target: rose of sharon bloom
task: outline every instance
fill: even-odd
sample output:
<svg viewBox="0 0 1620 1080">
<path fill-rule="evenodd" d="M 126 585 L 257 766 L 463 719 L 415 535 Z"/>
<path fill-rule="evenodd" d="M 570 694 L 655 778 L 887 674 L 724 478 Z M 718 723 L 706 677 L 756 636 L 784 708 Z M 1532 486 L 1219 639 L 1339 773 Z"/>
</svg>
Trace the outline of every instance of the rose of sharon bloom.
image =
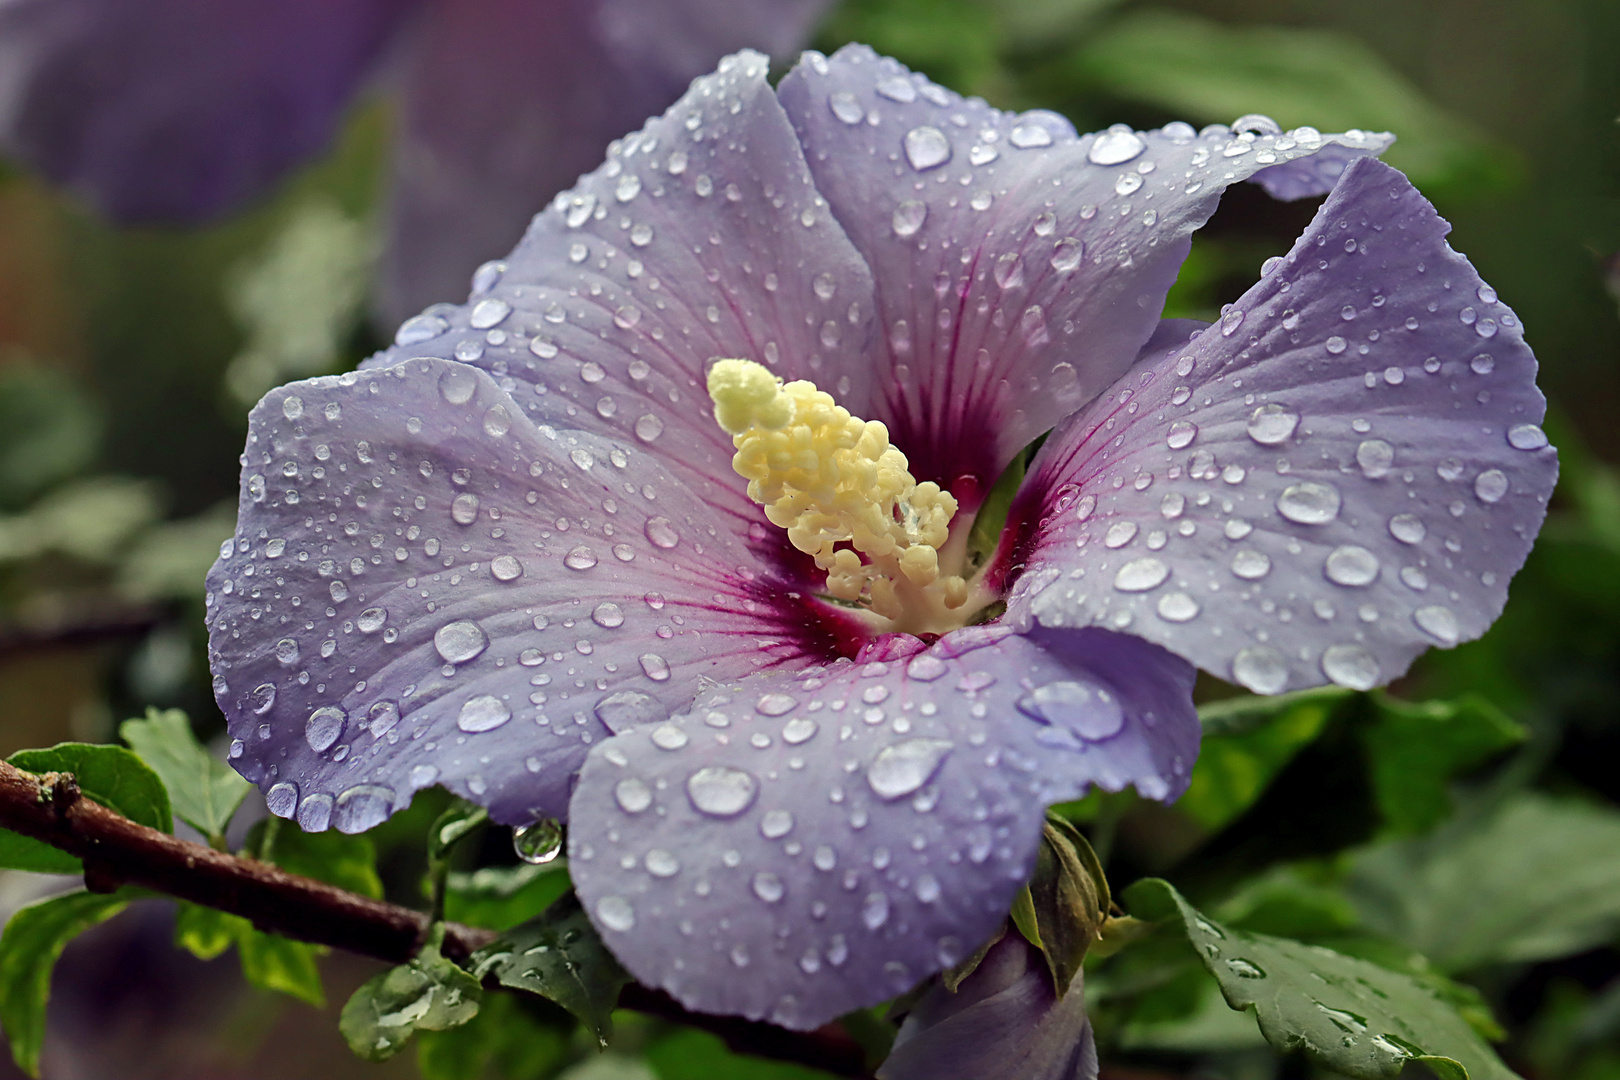
<svg viewBox="0 0 1620 1080">
<path fill-rule="evenodd" d="M 390 203 L 394 231 L 384 267 L 386 306 L 402 315 L 459 289 L 480 259 L 505 248 L 538 206 L 599 161 L 607 142 L 676 99 L 692 78 L 711 69 L 722 55 L 747 45 L 782 53 L 801 45 L 827 0 L 82 0 L 0 0 L 0 149 L 66 185 L 121 223 L 168 223 L 207 220 L 266 193 L 291 170 L 327 149 L 358 90 L 385 65 L 401 98 Z"/>
<path fill-rule="evenodd" d="M 1084 1008 L 1083 980 L 1077 977 L 1062 998 L 1058 1000 L 1043 954 L 1012 929 L 985 956 L 978 967 L 952 993 L 936 981 L 908 1013 L 889 1057 L 877 1071 L 878 1080 L 932 1080 L 937 1077 L 971 1077 L 975 1080 L 1097 1080 L 1098 1062 L 1092 1029 Z"/>
<path fill-rule="evenodd" d="M 732 56 L 537 217 L 511 255 L 478 270 L 469 302 L 414 316 L 362 371 L 274 390 L 251 415 L 238 530 L 209 576 L 210 648 L 236 766 L 305 829 L 368 829 L 434 782 L 485 805 L 503 823 L 567 817 L 572 878 L 604 939 L 635 975 L 692 1007 L 807 1028 L 896 994 L 968 955 L 996 929 L 1032 867 L 1046 806 L 1098 787 L 1174 799 L 1198 750 L 1193 664 L 1264 694 L 1329 682 L 1367 688 L 1398 676 L 1422 650 L 1479 636 L 1495 616 L 1539 526 L 1556 468 L 1518 319 L 1443 240 L 1448 227 L 1400 174 L 1370 159 L 1390 137 L 1280 130 L 1264 117 L 1198 132 L 1185 125 L 1078 135 L 1056 114 L 1003 114 L 853 45 L 830 58 L 808 53 L 773 93 L 761 55 Z M 1285 198 L 1332 192 L 1307 231 L 1214 326 L 1159 321 L 1166 289 L 1224 187 L 1246 178 Z M 972 563 L 965 536 L 991 485 L 1016 454 L 1046 431 L 993 553 Z"/>
</svg>

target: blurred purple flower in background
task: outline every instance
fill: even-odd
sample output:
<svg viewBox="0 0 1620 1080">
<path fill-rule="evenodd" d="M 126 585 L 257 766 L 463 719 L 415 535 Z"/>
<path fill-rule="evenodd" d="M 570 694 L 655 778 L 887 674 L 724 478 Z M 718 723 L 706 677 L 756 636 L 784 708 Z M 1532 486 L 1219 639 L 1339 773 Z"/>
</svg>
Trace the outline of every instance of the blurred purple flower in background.
<svg viewBox="0 0 1620 1080">
<path fill-rule="evenodd" d="M 606 143 L 665 107 L 723 55 L 746 45 L 784 54 L 802 43 L 828 0 L 0 0 L 0 149 L 76 192 L 116 221 L 134 224 L 189 223 L 221 216 L 270 191 L 288 172 L 328 148 L 350 104 L 369 77 L 384 71 L 400 96 L 383 302 L 392 321 L 456 291 L 490 250 L 503 249 L 543 201 L 599 162 Z"/>
<path fill-rule="evenodd" d="M 359 372 L 275 390 L 252 413 L 238 528 L 209 577 L 210 648 L 236 765 L 306 829 L 365 830 L 439 782 L 514 825 L 567 816 L 571 875 L 602 936 L 635 976 L 700 1011 L 747 1014 L 804 1029 L 902 992 L 990 937 L 1031 868 L 1046 806 L 1100 786 L 1169 800 L 1184 789 L 1198 741 L 1190 662 L 1265 694 L 1330 681 L 1362 689 L 1396 678 L 1423 649 L 1479 636 L 1495 616 L 1540 524 L 1556 468 L 1518 319 L 1443 240 L 1447 227 L 1402 175 L 1372 160 L 1389 136 L 1278 130 L 1270 120 L 1079 135 L 1055 113 L 1008 114 L 946 91 L 859 46 L 807 55 L 773 93 L 760 54 L 731 57 L 664 115 L 611 147 L 606 163 L 536 217 L 511 256 L 478 269 L 468 303 L 428 308 Z M 703 388 L 711 360 L 742 357 L 821 386 L 854 415 L 882 421 L 918 480 L 937 482 L 959 506 L 940 564 L 956 558 L 998 475 L 1046 431 L 994 549 L 971 573 L 976 599 L 918 637 L 874 611 L 827 601 L 824 576 L 751 501 Z M 1248 178 L 1286 199 L 1332 192 L 1306 232 L 1215 325 L 1159 321 L 1167 289 L 1225 186 Z"/>
</svg>

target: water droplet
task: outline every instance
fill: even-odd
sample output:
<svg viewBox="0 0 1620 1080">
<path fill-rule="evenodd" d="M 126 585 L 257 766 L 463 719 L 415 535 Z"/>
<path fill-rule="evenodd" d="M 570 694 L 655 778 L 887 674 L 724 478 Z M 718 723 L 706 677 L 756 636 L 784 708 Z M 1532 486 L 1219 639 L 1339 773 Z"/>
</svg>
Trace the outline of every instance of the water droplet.
<svg viewBox="0 0 1620 1080">
<path fill-rule="evenodd" d="M 283 781 L 272 786 L 266 795 L 266 805 L 270 812 L 278 817 L 287 818 L 293 814 L 298 801 L 298 789 L 295 784 Z"/>
<path fill-rule="evenodd" d="M 454 664 L 464 663 L 477 657 L 487 648 L 488 639 L 483 630 L 474 622 L 465 620 L 446 624 L 435 633 L 434 644 L 437 651 L 446 662 Z"/>
<path fill-rule="evenodd" d="M 1347 343 L 1343 337 L 1335 335 L 1326 339 L 1325 346 L 1327 352 L 1333 355 L 1338 355 L 1343 353 L 1347 347 Z"/>
<path fill-rule="evenodd" d="M 623 897 L 609 895 L 602 898 L 597 904 L 595 909 L 598 923 L 610 931 L 627 932 L 635 926 L 635 914 L 631 903 Z"/>
<path fill-rule="evenodd" d="M 1368 439 L 1359 444 L 1356 453 L 1356 459 L 1364 476 L 1370 479 L 1379 479 L 1388 474 L 1393 465 L 1394 449 L 1388 442 L 1378 439 Z"/>
<path fill-rule="evenodd" d="M 386 609 L 379 607 L 364 610 L 356 619 L 356 626 L 359 631 L 365 634 L 375 633 L 385 625 L 387 617 Z"/>
<path fill-rule="evenodd" d="M 441 375 L 438 383 L 441 394 L 447 402 L 453 405 L 464 405 L 473 397 L 477 387 L 477 379 L 474 369 L 456 365 Z"/>
<path fill-rule="evenodd" d="M 1457 617 L 1451 609 L 1442 605 L 1419 607 L 1413 614 L 1414 622 L 1422 629 L 1444 645 L 1456 645 L 1460 636 L 1460 629 Z"/>
<path fill-rule="evenodd" d="M 653 797 L 651 790 L 645 782 L 638 778 L 631 777 L 620 780 L 615 786 L 614 792 L 615 800 L 621 809 L 630 814 L 640 814 L 651 806 Z"/>
<path fill-rule="evenodd" d="M 1414 514 L 1399 514 L 1390 518 L 1388 525 L 1389 531 L 1394 538 L 1406 544 L 1417 544 L 1426 537 L 1426 525 Z"/>
<path fill-rule="evenodd" d="M 1070 680 L 1061 680 L 1038 687 L 1016 703 L 1018 710 L 1035 719 L 1070 730 L 1088 740 L 1103 740 L 1117 734 L 1124 725 L 1124 713 L 1117 699 L 1103 690 Z"/>
<path fill-rule="evenodd" d="M 865 117 L 864 110 L 859 103 L 854 94 L 847 92 L 838 92 L 829 96 L 828 101 L 829 107 L 836 118 L 845 124 L 852 125 L 862 122 Z"/>
<path fill-rule="evenodd" d="M 672 549 L 677 546 L 680 538 L 672 523 L 666 517 L 654 517 L 648 519 L 644 527 L 644 531 L 649 541 L 659 548 L 667 550 Z"/>
<path fill-rule="evenodd" d="M 592 549 L 585 545 L 579 545 L 570 550 L 565 556 L 563 562 L 568 568 L 581 571 L 590 569 L 597 565 L 597 559 Z"/>
<path fill-rule="evenodd" d="M 951 144 L 946 135 L 937 128 L 924 125 L 911 130 L 904 136 L 904 148 L 906 156 L 912 167 L 920 172 L 945 164 L 951 158 Z"/>
<path fill-rule="evenodd" d="M 776 874 L 766 871 L 760 871 L 755 874 L 752 883 L 753 892 L 762 900 L 768 903 L 775 903 L 781 900 L 785 893 L 785 887 L 780 879 Z"/>
<path fill-rule="evenodd" d="M 491 560 L 490 565 L 491 574 L 497 581 L 508 582 L 514 580 L 523 574 L 523 568 L 518 559 L 510 555 L 500 555 Z"/>
<path fill-rule="evenodd" d="M 1098 136 L 1093 142 L 1087 153 L 1088 160 L 1094 164 L 1108 166 L 1125 163 L 1140 155 L 1146 148 L 1145 142 L 1133 132 L 1128 130 L 1111 130 Z"/>
<path fill-rule="evenodd" d="M 1269 403 L 1256 408 L 1251 414 L 1247 426 L 1247 433 L 1254 442 L 1267 446 L 1279 445 L 1291 437 L 1296 429 L 1300 419 L 1299 414 L 1279 404 Z"/>
<path fill-rule="evenodd" d="M 1512 426 L 1507 433 L 1507 442 L 1516 449 L 1529 451 L 1539 449 L 1548 445 L 1548 438 L 1539 426 L 1529 423 Z"/>
<path fill-rule="evenodd" d="M 502 299 L 492 297 L 481 300 L 474 305 L 469 315 L 469 325 L 475 329 L 488 329 L 497 325 L 511 313 L 511 305 Z"/>
<path fill-rule="evenodd" d="M 875 88 L 876 92 L 881 96 L 900 103 L 910 103 L 916 100 L 917 94 L 916 87 L 910 80 L 902 76 L 895 76 L 880 81 Z"/>
<path fill-rule="evenodd" d="M 1105 535 L 1104 544 L 1110 549 L 1117 549 L 1127 544 L 1137 535 L 1139 528 L 1135 522 L 1127 521 L 1123 521 L 1112 524 Z"/>
<path fill-rule="evenodd" d="M 696 809 L 705 814 L 716 817 L 733 817 L 745 811 L 755 800 L 759 785 L 752 774 L 725 766 L 710 766 L 699 770 L 689 777 L 686 787 L 689 798 Z"/>
<path fill-rule="evenodd" d="M 1380 671 L 1377 661 L 1366 648 L 1354 644 L 1332 645 L 1324 651 L 1321 662 L 1323 673 L 1336 684 L 1355 690 L 1369 690 L 1377 684 Z"/>
<path fill-rule="evenodd" d="M 916 235 L 926 220 L 928 209 L 925 203 L 915 200 L 908 200 L 899 204 L 893 212 L 891 224 L 895 235 L 903 239 Z"/>
<path fill-rule="evenodd" d="M 1197 435 L 1198 427 L 1190 421 L 1180 420 L 1171 424 L 1165 441 L 1170 449 L 1182 449 L 1191 444 Z"/>
<path fill-rule="evenodd" d="M 1160 598 L 1157 607 L 1157 612 L 1161 618 L 1174 623 L 1182 623 L 1190 621 L 1198 615 L 1201 609 L 1199 603 L 1186 593 L 1177 591 L 1166 594 Z"/>
<path fill-rule="evenodd" d="M 304 799 L 298 809 L 296 820 L 303 831 L 313 833 L 323 832 L 329 827 L 334 805 L 334 799 L 328 794 L 314 794 Z"/>
<path fill-rule="evenodd" d="M 1312 481 L 1304 481 L 1288 486 L 1279 496 L 1276 505 L 1278 511 L 1284 518 L 1300 524 L 1319 525 L 1333 521 L 1339 513 L 1341 498 L 1336 488 L 1329 484 Z"/>
<path fill-rule="evenodd" d="M 404 347 L 416 345 L 440 336 L 449 329 L 448 322 L 435 315 L 421 314 L 405 320 L 398 329 L 395 336 L 395 344 Z"/>
<path fill-rule="evenodd" d="M 1051 133 L 1043 125 L 1029 123 L 1016 125 L 1009 134 L 1008 141 L 1015 147 L 1022 149 L 1039 148 L 1051 145 L 1053 141 Z"/>
<path fill-rule="evenodd" d="M 334 816 L 338 830 L 349 835 L 364 832 L 382 823 L 391 811 L 395 792 L 390 787 L 363 783 L 338 795 Z"/>
<path fill-rule="evenodd" d="M 1354 545 L 1342 545 L 1333 550 L 1324 561 L 1324 573 L 1328 579 L 1338 585 L 1350 587 L 1364 587 L 1376 580 L 1379 570 L 1379 562 L 1375 555 L 1367 548 Z"/>
<path fill-rule="evenodd" d="M 1233 574 L 1245 580 L 1259 580 L 1268 574 L 1272 565 L 1269 557 L 1263 553 L 1252 549 L 1241 549 L 1234 554 L 1230 567 Z"/>
<path fill-rule="evenodd" d="M 500 438 L 509 432 L 511 425 L 511 418 L 504 406 L 500 404 L 495 404 L 486 411 L 483 421 L 483 429 L 490 438 Z"/>
<path fill-rule="evenodd" d="M 278 662 L 284 665 L 289 666 L 296 664 L 300 656 L 300 650 L 297 642 L 289 637 L 276 642 L 275 655 Z"/>
<path fill-rule="evenodd" d="M 400 718 L 400 711 L 393 701 L 380 701 L 371 706 L 367 715 L 367 727 L 374 738 L 380 738 L 396 726 Z"/>
<path fill-rule="evenodd" d="M 1249 979 L 1259 979 L 1266 977 L 1266 972 L 1257 965 L 1250 961 L 1242 958 L 1232 958 L 1225 960 L 1226 966 L 1235 974 L 1242 978 Z"/>
<path fill-rule="evenodd" d="M 562 851 L 563 831 L 561 825 L 553 819 L 545 818 L 516 828 L 513 833 L 513 851 L 522 861 L 532 864 L 544 864 L 554 861 Z"/>
<path fill-rule="evenodd" d="M 998 257 L 993 269 L 993 276 L 998 286 L 1004 290 L 1019 287 L 1024 283 L 1024 279 L 1021 261 L 1017 253 L 1007 252 Z"/>
<path fill-rule="evenodd" d="M 951 741 L 931 738 L 914 738 L 887 746 L 878 752 L 867 771 L 867 781 L 872 790 L 882 799 L 890 801 L 912 794 L 924 786 L 939 768 L 954 746 Z"/>
<path fill-rule="evenodd" d="M 677 858 L 669 852 L 662 849 L 650 849 L 644 857 L 643 862 L 647 872 L 656 877 L 663 878 L 673 877 L 680 871 L 680 864 Z"/>
<path fill-rule="evenodd" d="M 1084 258 L 1084 246 L 1081 240 L 1071 237 L 1066 237 L 1055 242 L 1050 261 L 1051 268 L 1061 273 L 1067 273 L 1076 269 Z"/>
<path fill-rule="evenodd" d="M 331 747 L 338 739 L 342 732 L 348 716 L 342 708 L 335 706 L 325 706 L 314 710 L 306 721 L 305 732 L 306 740 L 311 749 L 317 753 L 322 753 Z"/>
<path fill-rule="evenodd" d="M 342 602 L 346 600 L 350 594 L 347 584 L 341 580 L 333 580 L 329 586 L 329 593 L 333 602 Z"/>
<path fill-rule="evenodd" d="M 264 683 L 254 688 L 250 694 L 250 706 L 255 715 L 264 715 L 272 709 L 276 698 L 276 689 L 273 683 Z"/>
<path fill-rule="evenodd" d="M 638 659 L 645 675 L 653 681 L 667 681 L 671 676 L 671 670 L 667 662 L 660 656 L 656 654 L 643 654 Z"/>
<path fill-rule="evenodd" d="M 1114 587 L 1121 592 L 1138 592 L 1149 591 L 1156 588 L 1168 578 L 1170 573 L 1169 567 L 1159 559 L 1150 556 L 1133 560 L 1120 567 L 1114 579 Z"/>
<path fill-rule="evenodd" d="M 470 493 L 460 493 L 453 499 L 451 509 L 451 517 L 457 523 L 463 525 L 470 525 L 476 521 L 480 504 L 478 497 Z"/>
<path fill-rule="evenodd" d="M 1261 694 L 1276 694 L 1286 686 L 1288 679 L 1288 665 L 1285 657 L 1275 649 L 1264 645 L 1248 646 L 1239 651 L 1234 658 L 1232 668 L 1234 680 L 1251 691 Z"/>
<path fill-rule="evenodd" d="M 1481 473 L 1476 477 L 1474 488 L 1476 496 L 1484 503 L 1493 504 L 1500 501 L 1509 491 L 1509 480 L 1501 470 L 1491 469 Z"/>
<path fill-rule="evenodd" d="M 1241 328 L 1245 318 L 1244 310 L 1233 308 L 1222 314 L 1221 321 L 1221 332 L 1223 336 L 1231 336 Z"/>
<path fill-rule="evenodd" d="M 795 707 L 797 703 L 793 697 L 784 693 L 774 692 L 761 695 L 755 703 L 755 710 L 762 715 L 773 717 L 784 715 Z"/>
<path fill-rule="evenodd" d="M 457 718 L 457 725 L 460 730 L 471 733 L 480 733 L 498 728 L 510 720 L 512 715 L 509 707 L 499 698 L 492 695 L 486 694 L 471 698 L 462 705 Z"/>
<path fill-rule="evenodd" d="M 282 403 L 282 411 L 286 419 L 296 421 L 302 417 L 304 410 L 303 401 L 296 396 L 287 396 Z"/>
<path fill-rule="evenodd" d="M 781 736 L 783 741 L 791 745 L 798 745 L 807 741 L 815 735 L 818 729 L 818 723 L 812 719 L 801 717 L 796 717 L 786 722 L 782 729 Z"/>
</svg>

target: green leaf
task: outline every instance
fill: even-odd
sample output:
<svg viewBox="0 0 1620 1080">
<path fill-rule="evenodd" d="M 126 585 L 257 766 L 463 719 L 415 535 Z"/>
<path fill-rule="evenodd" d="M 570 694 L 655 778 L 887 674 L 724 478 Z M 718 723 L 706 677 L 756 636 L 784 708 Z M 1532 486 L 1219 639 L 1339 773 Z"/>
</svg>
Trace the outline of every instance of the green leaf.
<svg viewBox="0 0 1620 1080">
<path fill-rule="evenodd" d="M 523 864 L 507 867 L 487 867 L 468 873 L 450 873 L 447 878 L 445 916 L 449 920 L 501 931 L 508 930 L 539 915 L 571 887 L 565 860 L 559 859 L 547 864 Z"/>
<path fill-rule="evenodd" d="M 175 923 L 175 945 L 206 961 L 216 959 L 246 934 L 253 932 L 252 924 L 246 919 L 211 908 L 182 901 L 178 904 Z"/>
<path fill-rule="evenodd" d="M 136 894 L 130 889 L 108 894 L 75 891 L 31 904 L 15 912 L 0 935 L 0 1023 L 10 1041 L 13 1057 L 20 1069 L 37 1078 L 52 969 L 69 941 L 83 931 L 118 914 Z"/>
<path fill-rule="evenodd" d="M 445 929 L 442 923 L 436 923 L 421 951 L 408 964 L 397 966 L 367 981 L 351 996 L 341 1012 L 340 1029 L 353 1052 L 370 1061 L 387 1060 L 402 1048 L 417 1030 L 444 1030 L 465 1024 L 478 1013 L 483 991 L 478 981 L 440 953 Z"/>
<path fill-rule="evenodd" d="M 492 1075 L 503 1080 L 545 1080 L 555 1074 L 569 1054 L 570 1021 L 566 1027 L 544 1023 L 529 1006 L 531 1002 L 550 1006 L 518 994 L 498 993 L 485 997 L 476 1015 L 464 1025 L 441 1031 L 419 1031 L 417 1035 L 417 1066 L 425 1080 L 467 1080 Z"/>
<path fill-rule="evenodd" d="M 284 993 L 318 1008 L 324 1006 L 325 999 L 316 959 L 316 946 L 249 928 L 237 941 L 244 977 L 255 986 Z"/>
<path fill-rule="evenodd" d="M 63 743 L 51 748 L 18 751 L 7 760 L 17 768 L 36 774 L 72 772 L 82 794 L 140 823 L 169 833 L 173 828 L 167 793 L 160 778 L 134 754 L 121 747 L 79 743 Z M 80 859 L 31 837 L 0 829 L 0 868 L 52 873 L 82 873 Z"/>
<path fill-rule="evenodd" d="M 1090 845 L 1072 825 L 1056 817 L 1046 823 L 1034 873 L 1028 889 L 1041 947 L 1060 998 L 1080 971 L 1087 949 L 1097 940 L 1098 930 L 1107 916 L 1109 902 L 1106 882 Z"/>
<path fill-rule="evenodd" d="M 176 814 L 210 839 L 222 838 L 232 816 L 252 785 L 224 763 L 217 760 L 197 741 L 185 712 L 177 709 L 162 711 L 149 707 L 146 718 L 125 720 L 119 727 L 120 736 L 163 781 Z"/>
<path fill-rule="evenodd" d="M 611 1028 L 610 1016 L 621 990 L 631 979 L 603 944 L 575 895 L 570 892 L 548 908 L 540 917 L 510 931 L 473 955 L 472 972 L 481 981 L 493 974 L 500 984 L 540 995 L 571 1012 L 591 1030 L 604 1048 Z"/>
<path fill-rule="evenodd" d="M 1269 697 L 1241 697 L 1214 703 L 1199 710 L 1205 737 L 1185 795 L 1178 802 L 1176 807 L 1206 829 L 1214 832 L 1233 821 L 1261 796 L 1268 785 L 1296 754 L 1318 736 L 1335 709 L 1350 696 L 1345 690 L 1330 688 Z"/>
<path fill-rule="evenodd" d="M 1453 701 L 1435 701 L 1413 704 L 1379 694 L 1374 696 L 1378 719 L 1364 731 L 1377 803 L 1391 832 L 1408 834 L 1424 831 L 1441 823 L 1453 811 L 1447 785 L 1453 775 L 1478 765 L 1492 755 L 1525 739 L 1524 729 L 1482 698 L 1471 694 Z"/>
<path fill-rule="evenodd" d="M 1299 1049 L 1324 1068 L 1361 1080 L 1395 1077 L 1408 1061 L 1419 1061 L 1447 1080 L 1516 1080 L 1514 1075 L 1455 1010 L 1428 987 L 1406 975 L 1323 948 L 1224 927 L 1199 913 L 1166 881 L 1145 878 L 1126 891 L 1127 904 L 1137 916 L 1167 921 L 1185 936 L 1233 1009 L 1253 1010 L 1266 1040 L 1283 1052 Z"/>
<path fill-rule="evenodd" d="M 1402 942 L 1428 956 L 1443 971 L 1467 971 L 1492 963 L 1535 961 L 1568 955 L 1613 940 L 1620 931 L 1620 812 L 1571 800 L 1524 792 L 1480 814 L 1467 815 L 1426 836 L 1384 843 L 1355 855 L 1346 889 L 1369 928 Z"/>
<path fill-rule="evenodd" d="M 1385 158 L 1426 190 L 1451 184 L 1474 186 L 1503 180 L 1506 155 L 1467 124 L 1436 106 L 1424 94 L 1357 39 L 1341 31 L 1270 26 L 1230 26 L 1189 14 L 1140 9 L 1111 20 L 1086 36 L 1071 62 L 1081 73 L 1122 97 L 1151 103 L 1192 122 L 1227 122 L 1243 114 L 1263 112 L 1286 127 L 1309 123 L 1329 132 L 1355 128 L 1393 131 L 1401 139 Z"/>
<path fill-rule="evenodd" d="M 369 837 L 362 835 L 348 835 L 335 831 L 308 833 L 278 818 L 268 818 L 256 824 L 249 833 L 244 853 L 280 867 L 288 872 L 307 876 L 373 899 L 382 899 L 383 888 L 375 867 L 376 860 L 375 849 Z"/>
</svg>

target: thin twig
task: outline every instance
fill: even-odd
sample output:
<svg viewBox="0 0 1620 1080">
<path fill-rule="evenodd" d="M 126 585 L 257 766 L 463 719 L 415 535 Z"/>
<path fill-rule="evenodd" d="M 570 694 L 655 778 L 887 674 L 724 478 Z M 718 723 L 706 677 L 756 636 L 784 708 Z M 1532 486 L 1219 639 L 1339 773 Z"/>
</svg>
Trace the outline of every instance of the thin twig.
<svg viewBox="0 0 1620 1080">
<path fill-rule="evenodd" d="M 257 860 L 224 853 L 139 824 L 81 795 L 71 774 L 33 775 L 0 760 L 0 826 L 45 842 L 83 860 L 87 888 L 107 892 L 125 884 L 143 887 L 249 919 L 257 928 L 299 940 L 339 948 L 394 964 L 405 963 L 417 952 L 429 926 L 429 915 L 409 908 L 373 900 Z M 632 983 L 622 994 L 619 1005 L 712 1032 L 740 1051 L 803 1064 L 845 1077 L 867 1077 L 864 1051 L 837 1025 L 804 1034 L 741 1019 L 688 1012 L 664 992 Z M 498 936 L 489 930 L 448 923 L 443 953 L 460 961 Z"/>
</svg>

